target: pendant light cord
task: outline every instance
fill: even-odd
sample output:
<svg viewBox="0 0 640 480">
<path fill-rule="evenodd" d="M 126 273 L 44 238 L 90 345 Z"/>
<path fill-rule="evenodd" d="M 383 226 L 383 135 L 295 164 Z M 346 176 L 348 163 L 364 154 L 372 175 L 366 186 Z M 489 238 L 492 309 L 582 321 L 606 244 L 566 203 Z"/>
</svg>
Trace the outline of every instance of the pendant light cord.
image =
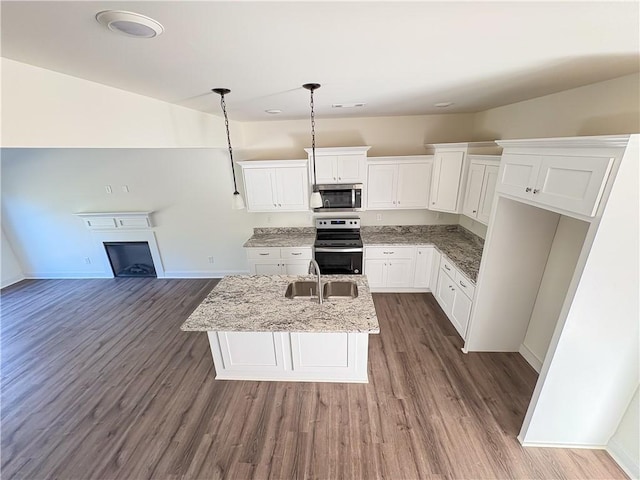
<svg viewBox="0 0 640 480">
<path fill-rule="evenodd" d="M 313 95 L 314 91 L 314 88 L 311 88 L 310 91 L 311 121 L 312 139 L 312 157 L 313 163 L 314 183 L 313 188 L 314 192 L 318 191 L 317 186 L 316 168 L 315 149 L 315 126 L 314 103 L 314 99 Z"/>
<path fill-rule="evenodd" d="M 239 193 L 237 189 L 235 171 L 233 163 L 233 155 L 230 137 L 229 123 L 226 110 L 226 105 L 225 100 L 224 93 L 220 93 L 221 97 L 221 107 L 224 115 L 226 131 L 227 139 L 232 171 L 234 186 L 234 195 Z"/>
</svg>

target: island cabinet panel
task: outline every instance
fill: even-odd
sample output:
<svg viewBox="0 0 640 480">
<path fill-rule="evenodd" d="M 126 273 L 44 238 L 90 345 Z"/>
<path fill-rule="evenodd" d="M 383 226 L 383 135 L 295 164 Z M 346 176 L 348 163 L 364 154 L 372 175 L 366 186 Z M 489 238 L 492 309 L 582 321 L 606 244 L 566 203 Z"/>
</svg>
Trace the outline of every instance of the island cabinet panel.
<svg viewBox="0 0 640 480">
<path fill-rule="evenodd" d="M 346 332 L 305 332 L 301 333 L 279 332 L 213 332 L 209 331 L 208 336 L 216 370 L 216 379 L 233 380 L 346 382 L 367 383 L 368 333 Z"/>
<path fill-rule="evenodd" d="M 282 274 L 293 275 L 302 275 L 308 273 L 309 263 L 313 257 L 311 247 L 251 247 L 246 249 L 249 266 L 249 270 L 252 275 L 278 275 Z"/>
<path fill-rule="evenodd" d="M 233 378 L 228 373 L 242 372 L 250 376 L 258 372 L 264 373 L 269 372 L 280 372 L 286 370 L 286 364 L 284 344 L 283 333 L 277 332 L 208 332 L 212 353 L 217 370 L 217 379 Z"/>
</svg>

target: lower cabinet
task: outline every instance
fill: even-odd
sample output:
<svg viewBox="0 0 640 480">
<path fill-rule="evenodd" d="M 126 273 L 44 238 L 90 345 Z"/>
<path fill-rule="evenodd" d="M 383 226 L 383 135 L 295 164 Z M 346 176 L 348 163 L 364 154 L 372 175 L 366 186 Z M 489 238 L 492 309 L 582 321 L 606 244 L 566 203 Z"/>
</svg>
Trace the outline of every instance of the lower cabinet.
<svg viewBox="0 0 640 480">
<path fill-rule="evenodd" d="M 414 282 L 413 287 L 434 290 L 435 290 L 440 259 L 440 254 L 435 247 L 421 246 L 416 248 Z"/>
<path fill-rule="evenodd" d="M 221 332 L 209 331 L 208 336 L 216 371 L 216 379 L 245 380 L 341 382 L 367 383 L 368 333 L 336 332 L 327 333 L 305 332 L 298 333 L 282 332 Z"/>
<path fill-rule="evenodd" d="M 365 252 L 364 267 L 370 287 L 373 289 L 389 289 L 389 291 L 413 287 L 414 281 L 415 247 L 413 246 L 406 247 L 390 246 L 378 246 L 374 247 L 366 247 Z"/>
<path fill-rule="evenodd" d="M 278 275 L 282 274 L 291 275 L 304 275 L 308 273 L 309 263 L 312 258 L 312 252 L 311 247 L 271 247 L 263 248 L 251 247 L 253 248 L 246 248 L 250 273 L 254 275 Z"/>
<path fill-rule="evenodd" d="M 462 338 L 464 339 L 466 335 L 466 331 L 470 316 L 473 296 L 475 288 L 471 282 L 444 256 L 441 259 L 439 272 L 434 296 L 439 304 Z"/>
</svg>

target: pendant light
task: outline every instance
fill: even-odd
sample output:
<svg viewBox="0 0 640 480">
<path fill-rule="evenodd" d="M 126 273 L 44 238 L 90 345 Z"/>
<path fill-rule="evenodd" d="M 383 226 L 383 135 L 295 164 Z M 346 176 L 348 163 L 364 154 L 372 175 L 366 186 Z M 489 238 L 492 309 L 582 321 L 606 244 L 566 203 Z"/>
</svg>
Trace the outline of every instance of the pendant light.
<svg viewBox="0 0 640 480">
<path fill-rule="evenodd" d="M 322 198 L 318 189 L 316 179 L 315 147 L 315 127 L 314 104 L 313 94 L 316 89 L 320 88 L 321 85 L 316 83 L 308 83 L 303 85 L 303 88 L 310 90 L 311 123 L 312 143 L 312 153 L 313 175 L 313 191 L 310 198 L 310 208 L 319 208 L 323 206 Z"/>
<path fill-rule="evenodd" d="M 230 137 L 228 117 L 226 110 L 225 95 L 231 92 L 230 90 L 225 88 L 215 88 L 211 90 L 221 96 L 221 107 L 224 115 L 227 139 L 232 173 L 233 177 L 234 189 L 233 195 L 232 208 L 238 210 L 245 208 L 245 204 L 243 199 L 237 188 L 233 159 L 233 155 Z"/>
</svg>

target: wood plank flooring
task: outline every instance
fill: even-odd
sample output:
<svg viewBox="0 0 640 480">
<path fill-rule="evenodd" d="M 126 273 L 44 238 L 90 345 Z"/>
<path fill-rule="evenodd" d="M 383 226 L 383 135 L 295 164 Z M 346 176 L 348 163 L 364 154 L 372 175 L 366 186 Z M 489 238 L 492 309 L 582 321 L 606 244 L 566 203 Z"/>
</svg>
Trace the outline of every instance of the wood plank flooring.
<svg viewBox="0 0 640 480">
<path fill-rule="evenodd" d="M 382 334 L 370 336 L 369 384 L 337 384 L 216 381 L 206 334 L 181 332 L 178 328 L 215 284 L 215 280 L 114 279 L 110 280 L 54 280 L 26 281 L 2 290 L 1 474 L 3 479 L 284 479 L 303 478 L 336 479 L 589 478 L 608 479 L 626 477 L 605 451 L 522 448 L 516 440 L 537 376 L 518 354 L 461 353 L 462 342 L 430 294 L 374 294 Z"/>
</svg>

